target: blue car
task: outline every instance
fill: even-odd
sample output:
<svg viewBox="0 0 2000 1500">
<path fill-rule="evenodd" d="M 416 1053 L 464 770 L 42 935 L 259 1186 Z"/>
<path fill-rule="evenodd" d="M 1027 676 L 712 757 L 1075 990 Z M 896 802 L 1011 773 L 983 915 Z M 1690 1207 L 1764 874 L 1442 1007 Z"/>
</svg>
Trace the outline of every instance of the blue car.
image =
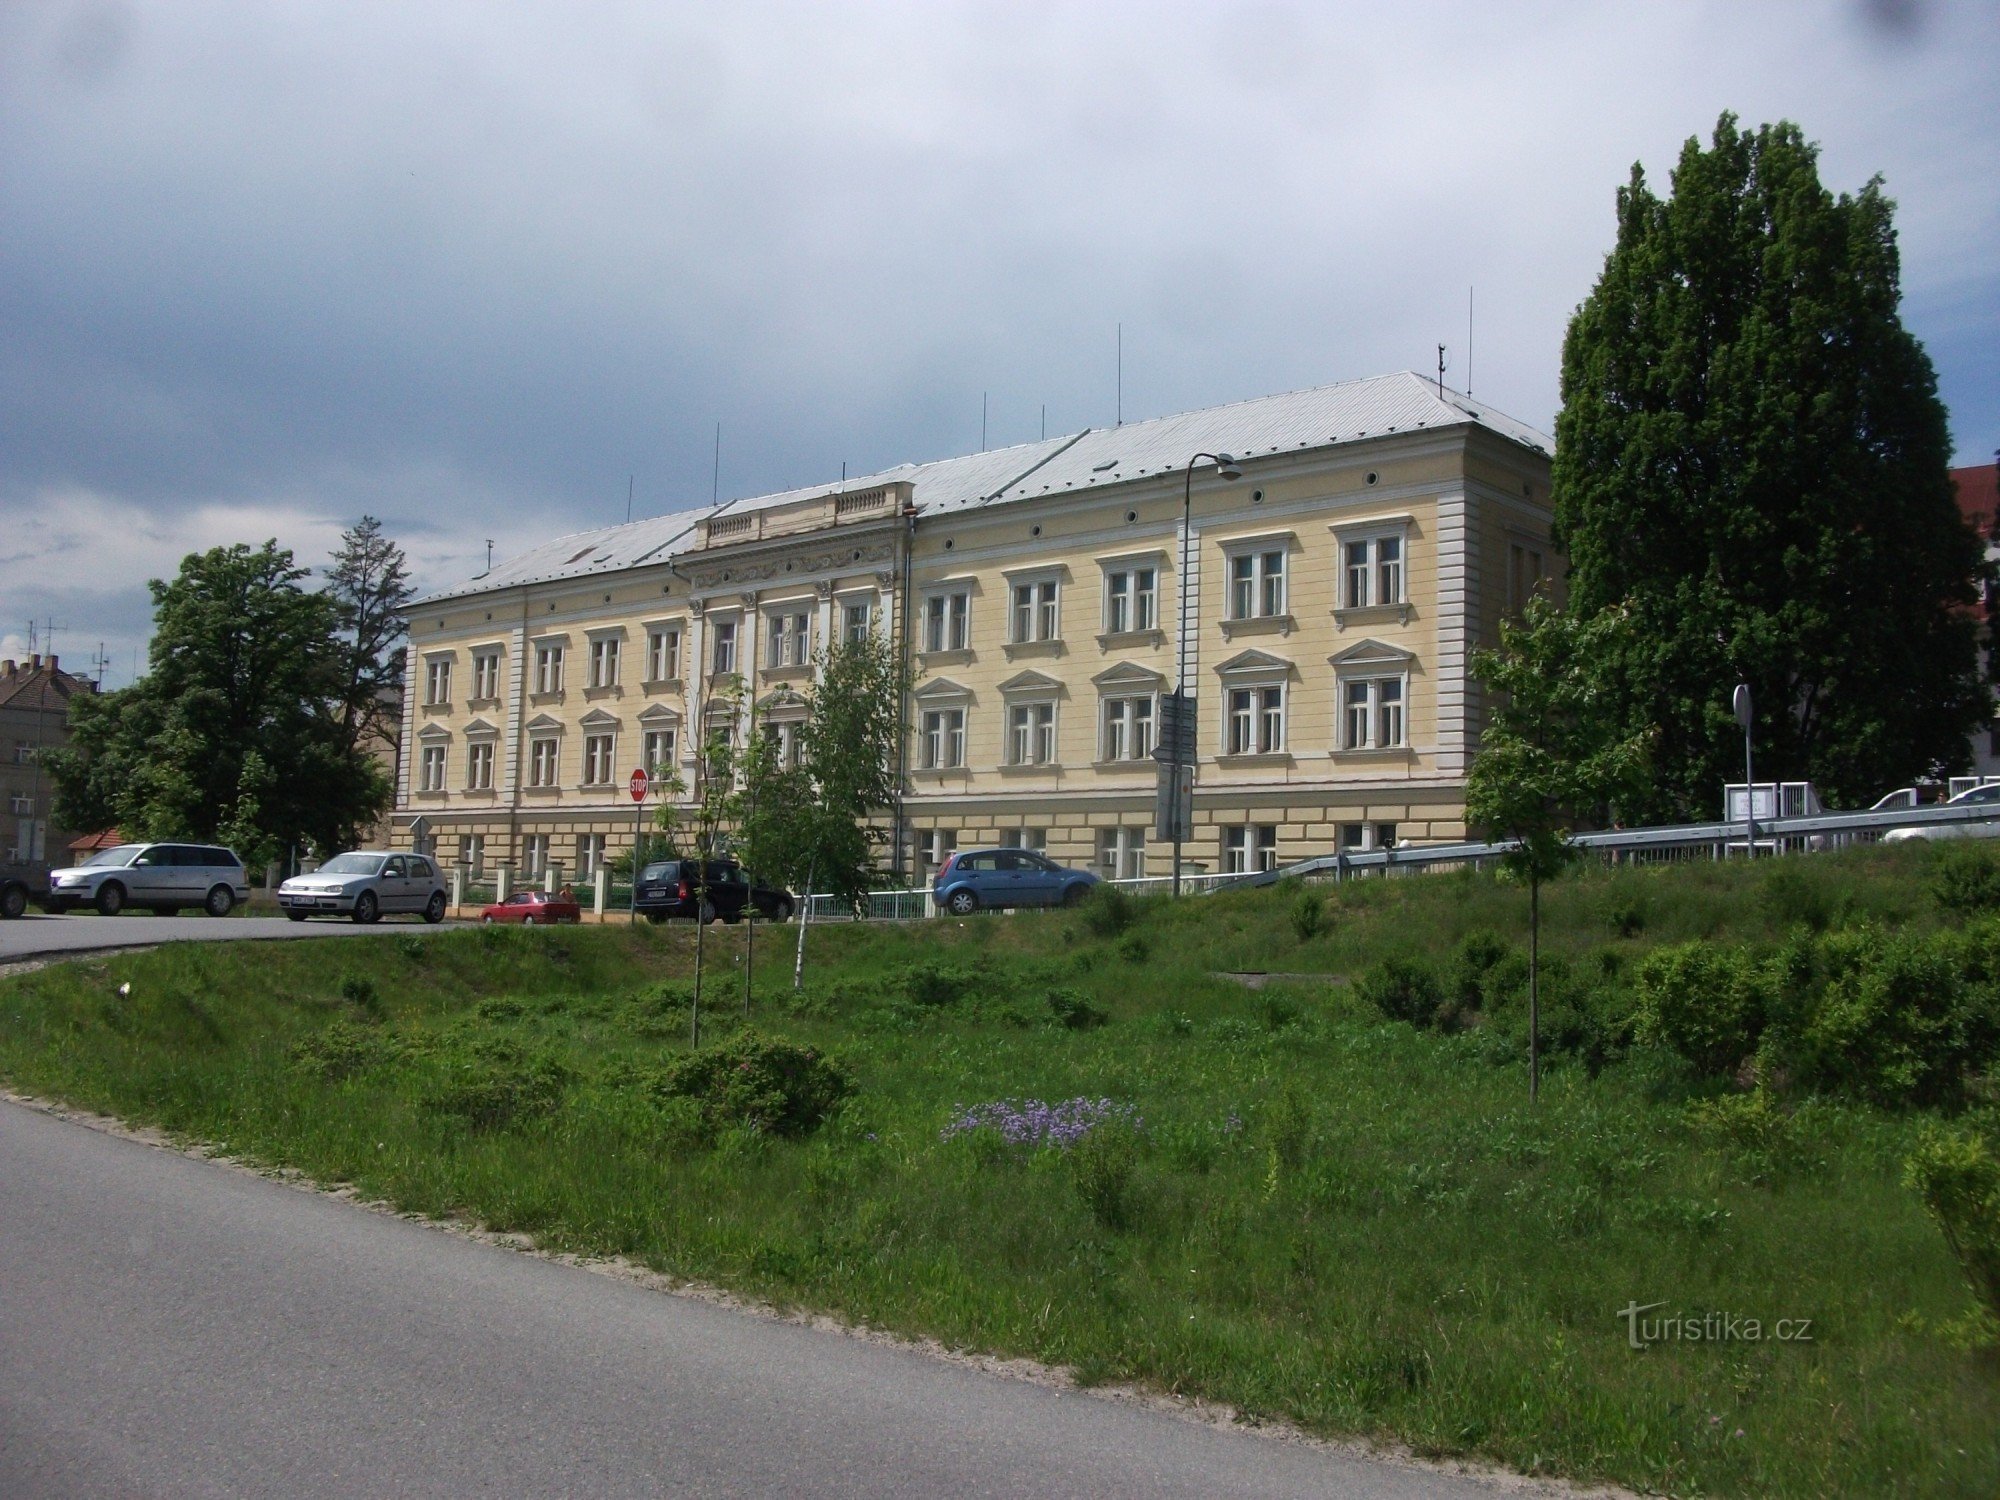
<svg viewBox="0 0 2000 1500">
<path fill-rule="evenodd" d="M 962 916 L 980 909 L 1072 905 L 1082 900 L 1100 881 L 1094 873 L 1067 868 L 1031 851 L 1014 847 L 954 852 L 946 861 L 934 879 L 934 896 L 938 909 Z"/>
</svg>

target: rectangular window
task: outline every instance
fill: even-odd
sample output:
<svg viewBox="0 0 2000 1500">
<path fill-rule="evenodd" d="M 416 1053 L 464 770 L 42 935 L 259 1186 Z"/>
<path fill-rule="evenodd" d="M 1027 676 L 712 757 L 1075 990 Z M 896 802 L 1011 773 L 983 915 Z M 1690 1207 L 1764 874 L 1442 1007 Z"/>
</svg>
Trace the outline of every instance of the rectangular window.
<svg viewBox="0 0 2000 1500">
<path fill-rule="evenodd" d="M 1277 825 L 1233 825 L 1225 828 L 1223 854 L 1224 874 L 1244 874 L 1273 870 L 1277 865 Z"/>
<path fill-rule="evenodd" d="M 472 660 L 473 679 L 472 696 L 473 700 L 497 700 L 499 692 L 500 653 L 492 651 L 474 653 Z"/>
<path fill-rule="evenodd" d="M 619 675 L 619 640 L 615 637 L 599 637 L 591 641 L 589 659 L 589 685 L 592 689 L 613 687 L 617 684 Z"/>
<path fill-rule="evenodd" d="M 763 737 L 772 746 L 776 763 L 780 768 L 795 769 L 800 765 L 801 744 L 799 732 L 800 726 L 796 721 L 765 722 L 762 728 Z"/>
<path fill-rule="evenodd" d="M 425 792 L 442 792 L 445 788 L 446 762 L 446 749 L 442 746 L 424 746 L 421 752 L 421 790 Z"/>
<path fill-rule="evenodd" d="M 1544 573 L 1543 553 L 1535 548 L 1515 543 L 1510 545 L 1510 563 L 1508 593 L 1509 609 L 1516 614 L 1523 611 L 1529 602 L 1541 589 Z"/>
<path fill-rule="evenodd" d="M 1025 643 L 1054 640 L 1058 633 L 1058 586 L 1054 580 L 1017 584 L 1013 590 L 1013 643 Z"/>
<path fill-rule="evenodd" d="M 1046 764 L 1055 762 L 1055 705 L 1047 703 L 1013 705 L 1009 711 L 1009 763 L 1017 765 Z"/>
<path fill-rule="evenodd" d="M 643 763 L 650 776 L 671 775 L 677 757 L 677 728 L 646 730 L 643 740 Z"/>
<path fill-rule="evenodd" d="M 469 833 L 459 836 L 459 863 L 475 878 L 484 873 L 484 852 L 485 838 L 483 834 Z"/>
<path fill-rule="evenodd" d="M 1117 570 L 1107 574 L 1106 589 L 1105 630 L 1112 634 L 1152 630 L 1157 621 L 1157 571 L 1149 567 Z"/>
<path fill-rule="evenodd" d="M 1098 846 L 1098 869 L 1102 877 L 1109 880 L 1129 880 L 1145 878 L 1146 840 L 1147 830 L 1140 826 L 1099 829 Z"/>
<path fill-rule="evenodd" d="M 1284 747 L 1283 689 L 1280 685 L 1257 688 L 1232 689 L 1228 695 L 1226 752 L 1235 755 L 1280 753 Z"/>
<path fill-rule="evenodd" d="M 426 687 L 425 702 L 427 706 L 440 706 L 449 704 L 451 696 L 451 659 L 430 659 L 426 664 Z"/>
<path fill-rule="evenodd" d="M 926 711 L 922 717 L 923 766 L 928 769 L 956 768 L 965 765 L 965 710 L 957 708 Z"/>
<path fill-rule="evenodd" d="M 522 843 L 522 874 L 525 880 L 535 880 L 544 877 L 548 870 L 550 847 L 550 836 L 546 834 L 531 834 L 524 837 Z"/>
<path fill-rule="evenodd" d="M 712 668 L 714 675 L 725 676 L 736 673 L 737 653 L 737 626 L 735 621 L 716 621 L 712 627 L 713 635 Z"/>
<path fill-rule="evenodd" d="M 1104 705 L 1104 730 L 1101 757 L 1107 761 L 1148 759 L 1154 747 L 1154 701 L 1151 695 L 1105 699 Z"/>
<path fill-rule="evenodd" d="M 538 645 L 535 651 L 534 691 L 538 694 L 550 694 L 562 692 L 563 685 L 564 648 L 558 645 Z"/>
<path fill-rule="evenodd" d="M 648 634 L 647 663 L 647 681 L 652 682 L 664 682 L 677 680 L 679 676 L 681 633 L 677 626 L 652 629 Z"/>
<path fill-rule="evenodd" d="M 602 833 L 577 835 L 576 869 L 579 879 L 588 880 L 593 878 L 597 870 L 604 862 L 606 838 Z"/>
<path fill-rule="evenodd" d="M 493 788 L 494 742 L 489 740 L 469 742 L 467 749 L 467 790 L 487 791 Z"/>
<path fill-rule="evenodd" d="M 554 787 L 557 783 L 558 755 L 559 741 L 553 737 L 534 738 L 530 744 L 530 767 L 529 786 L 541 788 Z"/>
<path fill-rule="evenodd" d="M 1352 609 L 1404 603 L 1402 537 L 1391 535 L 1347 541 L 1344 547 L 1345 562 L 1344 605 Z"/>
<path fill-rule="evenodd" d="M 1230 618 L 1237 619 L 1280 616 L 1286 612 L 1285 585 L 1285 552 L 1281 549 L 1233 555 L 1230 560 Z"/>
<path fill-rule="evenodd" d="M 924 629 L 924 651 L 931 652 L 967 649 L 969 645 L 969 592 L 955 592 L 931 595 L 926 602 Z"/>
<path fill-rule="evenodd" d="M 1047 831 L 1046 827 L 1015 827 L 1001 830 L 1000 842 L 1002 847 L 1022 849 L 1046 855 Z"/>
<path fill-rule="evenodd" d="M 843 609 L 842 640 L 849 645 L 863 644 L 873 630 L 875 606 L 871 599 L 846 603 Z"/>
<path fill-rule="evenodd" d="M 1393 822 L 1383 822 L 1375 825 L 1375 845 L 1378 848 L 1388 849 L 1396 846 L 1398 825 Z"/>
<path fill-rule="evenodd" d="M 584 738 L 583 760 L 584 768 L 583 783 L 589 786 L 606 786 L 612 781 L 614 773 L 614 736 L 610 734 L 591 734 Z"/>
<path fill-rule="evenodd" d="M 766 668 L 778 668 L 808 665 L 810 660 L 810 615 L 803 612 L 774 615 L 769 617 L 767 626 L 768 638 L 766 657 Z"/>
<path fill-rule="evenodd" d="M 1343 692 L 1343 748 L 1351 750 L 1400 748 L 1405 744 L 1404 683 L 1401 677 L 1373 679 L 1351 679 L 1346 681 Z"/>
<path fill-rule="evenodd" d="M 957 831 L 953 829 L 934 829 L 916 833 L 916 840 L 920 879 L 923 884 L 929 884 L 937 871 L 957 849 Z"/>
</svg>

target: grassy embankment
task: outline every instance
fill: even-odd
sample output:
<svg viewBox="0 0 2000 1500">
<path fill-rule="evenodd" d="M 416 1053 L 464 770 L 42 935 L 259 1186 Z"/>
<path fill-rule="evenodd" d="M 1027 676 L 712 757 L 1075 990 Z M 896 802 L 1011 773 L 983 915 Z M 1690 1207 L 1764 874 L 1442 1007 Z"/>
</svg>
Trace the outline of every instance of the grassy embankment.
<svg viewBox="0 0 2000 1500">
<path fill-rule="evenodd" d="M 1086 1381 L 1135 1379 L 1335 1433 L 1689 1494 L 2000 1494 L 2000 1370 L 1974 1343 L 1966 1281 L 1900 1173 L 1924 1116 L 1844 1102 L 1793 1101 L 1779 1132 L 1735 1139 L 1701 1128 L 1697 1101 L 1722 1089 L 1647 1046 L 1557 1054 L 1538 1109 L 1527 1107 L 1517 1013 L 1503 1005 L 1456 1035 L 1385 1020 L 1347 985 L 1290 981 L 1253 992 L 1213 974 L 1242 968 L 1351 976 L 1394 956 L 1447 957 L 1471 933 L 1524 939 L 1525 895 L 1487 877 L 1439 876 L 1325 889 L 1324 930 L 1302 939 L 1293 891 L 1143 905 L 1124 927 L 1097 912 L 814 931 L 805 1003 L 791 997 L 789 941 L 760 940 L 755 1027 L 832 1055 L 855 1088 L 824 1126 L 798 1138 L 710 1125 L 668 1083 L 686 1044 L 687 930 L 484 931 L 276 945 L 192 945 L 64 964 L 0 981 L 0 1074 L 15 1088 L 182 1133 L 428 1214 L 464 1216 L 569 1251 L 624 1254 L 669 1272 L 946 1341 L 1069 1365 Z M 1545 894 L 1546 950 L 1611 987 L 1650 946 L 1695 937 L 1778 941 L 1797 926 L 1945 927 L 1921 849 L 1830 856 L 1776 866 L 1591 873 Z M 1002 1100 L 1081 1098 L 1130 1106 L 1139 1128 L 1104 1127 L 1071 1150 L 1010 1148 L 995 1130 L 949 1131 L 964 1109 Z M 1620 1308 L 1761 1318 L 1764 1340 L 1629 1346 Z M 742 1027 L 738 932 L 710 944 L 709 1043 L 728 1044 Z M 1776 1318 L 1812 1319 L 1810 1343 L 1770 1337 Z"/>
</svg>

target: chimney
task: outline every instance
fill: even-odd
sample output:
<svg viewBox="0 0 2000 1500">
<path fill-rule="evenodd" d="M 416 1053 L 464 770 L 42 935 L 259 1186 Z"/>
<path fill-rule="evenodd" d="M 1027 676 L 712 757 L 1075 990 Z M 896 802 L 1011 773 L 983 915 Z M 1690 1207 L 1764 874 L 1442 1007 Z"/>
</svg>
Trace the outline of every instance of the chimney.
<svg viewBox="0 0 2000 1500">
<path fill-rule="evenodd" d="M 33 654 L 30 660 L 30 671 L 39 671 L 42 663 L 42 658 L 40 654 Z"/>
<path fill-rule="evenodd" d="M 0 663 L 0 674 L 10 678 L 16 674 L 17 664 L 14 659 L 6 659 Z"/>
<path fill-rule="evenodd" d="M 46 665 L 48 670 L 51 675 L 55 674 L 58 668 L 58 659 L 55 654 L 51 653 L 46 656 Z"/>
</svg>

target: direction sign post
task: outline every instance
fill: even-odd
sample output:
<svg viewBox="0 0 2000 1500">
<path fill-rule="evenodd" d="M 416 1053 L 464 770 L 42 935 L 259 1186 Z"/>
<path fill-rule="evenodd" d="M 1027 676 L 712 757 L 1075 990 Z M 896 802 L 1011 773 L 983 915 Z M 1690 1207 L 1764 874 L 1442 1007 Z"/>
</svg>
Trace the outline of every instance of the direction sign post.
<svg viewBox="0 0 2000 1500">
<path fill-rule="evenodd" d="M 1196 719 L 1194 698 L 1179 689 L 1161 696 L 1159 742 L 1152 753 L 1160 768 L 1156 799 L 1155 837 L 1174 845 L 1174 891 L 1177 896 L 1180 888 L 1182 844 L 1192 839 L 1193 768 L 1196 761 Z"/>
<path fill-rule="evenodd" d="M 630 795 L 635 804 L 635 838 L 631 861 L 629 911 L 631 924 L 636 925 L 636 892 L 639 874 L 643 833 L 644 803 L 649 789 L 650 779 L 645 769 L 639 768 L 632 772 L 628 783 Z"/>
</svg>

